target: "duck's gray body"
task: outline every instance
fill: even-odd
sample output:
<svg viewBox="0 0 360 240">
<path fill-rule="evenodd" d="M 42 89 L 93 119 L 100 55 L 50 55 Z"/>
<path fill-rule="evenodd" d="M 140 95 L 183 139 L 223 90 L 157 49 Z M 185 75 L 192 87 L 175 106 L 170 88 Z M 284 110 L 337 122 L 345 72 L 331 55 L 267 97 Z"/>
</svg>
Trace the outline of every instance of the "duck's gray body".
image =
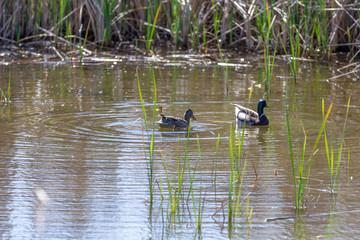
<svg viewBox="0 0 360 240">
<path fill-rule="evenodd" d="M 258 104 L 258 112 L 252 111 L 254 110 L 249 109 L 237 104 L 231 104 L 235 106 L 235 111 L 236 119 L 239 124 L 254 125 L 266 125 L 270 124 L 266 116 L 263 111 L 264 107 L 267 107 L 265 99 L 261 99 Z"/>
</svg>

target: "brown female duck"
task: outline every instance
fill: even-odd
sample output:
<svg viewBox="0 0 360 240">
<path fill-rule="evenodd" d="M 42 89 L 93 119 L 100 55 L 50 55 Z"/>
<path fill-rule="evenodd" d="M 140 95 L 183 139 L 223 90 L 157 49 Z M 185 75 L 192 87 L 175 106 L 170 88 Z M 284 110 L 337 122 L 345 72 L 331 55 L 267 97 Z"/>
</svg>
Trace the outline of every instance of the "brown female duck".
<svg viewBox="0 0 360 240">
<path fill-rule="evenodd" d="M 191 109 L 187 109 L 184 115 L 184 119 L 182 119 L 175 117 L 168 116 L 168 117 L 162 114 L 162 110 L 160 107 L 160 114 L 162 117 L 162 119 L 157 122 L 160 127 L 163 128 L 174 128 L 172 129 L 179 128 L 186 128 L 189 126 L 191 119 L 196 120 Z"/>
</svg>

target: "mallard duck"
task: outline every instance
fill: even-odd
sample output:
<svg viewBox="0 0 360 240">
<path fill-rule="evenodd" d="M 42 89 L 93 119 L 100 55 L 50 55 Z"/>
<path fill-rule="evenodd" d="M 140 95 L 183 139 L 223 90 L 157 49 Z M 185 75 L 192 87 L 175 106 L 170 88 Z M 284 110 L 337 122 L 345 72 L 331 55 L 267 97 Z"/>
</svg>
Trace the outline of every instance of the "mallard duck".
<svg viewBox="0 0 360 240">
<path fill-rule="evenodd" d="M 189 125 L 191 119 L 192 119 L 196 120 L 191 109 L 187 109 L 184 115 L 184 119 L 168 116 L 170 117 L 168 117 L 162 114 L 162 109 L 160 106 L 160 114 L 162 117 L 162 119 L 157 122 L 160 127 L 163 128 L 187 128 Z"/>
<path fill-rule="evenodd" d="M 252 125 L 267 125 L 270 123 L 269 122 L 263 111 L 265 107 L 267 107 L 265 99 L 261 99 L 258 104 L 257 111 L 259 112 L 256 112 L 252 110 L 236 104 L 230 103 L 235 106 L 235 113 L 237 121 L 241 124 Z"/>
</svg>

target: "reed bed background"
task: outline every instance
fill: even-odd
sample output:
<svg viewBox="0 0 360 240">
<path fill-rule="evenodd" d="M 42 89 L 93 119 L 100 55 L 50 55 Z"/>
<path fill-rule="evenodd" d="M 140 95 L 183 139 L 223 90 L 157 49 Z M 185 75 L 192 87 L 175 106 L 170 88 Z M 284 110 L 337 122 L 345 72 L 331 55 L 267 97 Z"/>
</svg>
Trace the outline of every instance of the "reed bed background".
<svg viewBox="0 0 360 240">
<path fill-rule="evenodd" d="M 15 44 L 53 40 L 57 39 L 54 35 L 65 39 L 72 44 L 83 44 L 87 33 L 88 43 L 98 48 L 107 47 L 122 49 L 129 46 L 140 47 L 149 51 L 151 47 L 165 45 L 175 48 L 193 49 L 203 52 L 210 48 L 216 49 L 218 43 L 223 48 L 241 47 L 245 51 L 275 51 L 281 53 L 290 52 L 292 57 L 315 57 L 329 58 L 333 52 L 348 52 L 351 60 L 358 54 L 360 27 L 360 5 L 359 1 L 333 0 L 274 1 L 236 0 L 194 0 L 190 1 L 170 0 L 124 0 L 36 0 L 32 1 L 10 0 L 2 0 L 0 4 L 0 41 L 4 44 Z"/>
</svg>

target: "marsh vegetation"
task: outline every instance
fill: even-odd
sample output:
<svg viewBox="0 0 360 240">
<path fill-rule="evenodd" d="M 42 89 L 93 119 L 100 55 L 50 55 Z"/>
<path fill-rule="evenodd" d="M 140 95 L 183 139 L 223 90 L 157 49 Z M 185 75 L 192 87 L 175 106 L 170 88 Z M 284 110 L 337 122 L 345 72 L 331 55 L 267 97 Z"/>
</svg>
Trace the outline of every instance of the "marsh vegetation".
<svg viewBox="0 0 360 240">
<path fill-rule="evenodd" d="M 346 52 L 350 61 L 358 54 L 360 28 L 359 21 L 359 14 L 360 4 L 356 1 L 328 1 L 322 0 L 306 1 L 269 1 L 200 0 L 188 1 L 169 0 L 141 1 L 137 0 L 121 1 L 116 0 L 104 1 L 72 1 L 68 0 L 58 1 L 43 0 L 37 1 L 4 0 L 0 4 L 2 15 L 0 19 L 0 40 L 4 45 L 48 47 L 52 52 L 57 51 L 58 55 L 64 58 L 73 56 L 68 49 L 80 51 L 82 46 L 100 51 L 104 49 L 127 49 L 131 47 L 140 51 L 149 51 L 165 45 L 173 49 L 192 49 L 204 54 L 210 49 L 217 49 L 218 45 L 224 48 L 238 48 L 242 51 L 265 52 L 270 56 L 272 51 L 281 54 L 289 54 L 291 63 L 296 58 L 308 57 L 330 59 L 333 53 Z M 91 54 L 91 50 L 85 50 L 85 54 Z"/>
</svg>

